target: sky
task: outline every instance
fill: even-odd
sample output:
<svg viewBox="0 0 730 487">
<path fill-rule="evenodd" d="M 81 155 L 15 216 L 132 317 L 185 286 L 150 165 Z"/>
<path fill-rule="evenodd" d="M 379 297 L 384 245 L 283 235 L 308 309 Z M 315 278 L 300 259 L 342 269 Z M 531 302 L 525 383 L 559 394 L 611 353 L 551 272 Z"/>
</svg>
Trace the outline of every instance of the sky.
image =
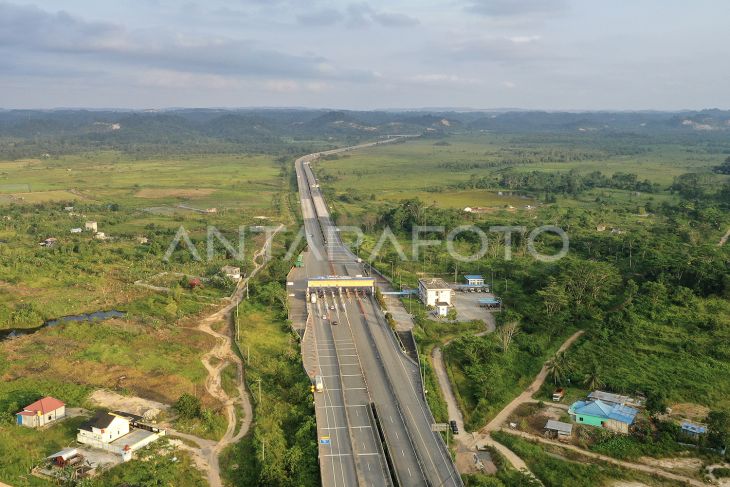
<svg viewBox="0 0 730 487">
<path fill-rule="evenodd" d="M 39 108 L 300 107 L 368 109 L 448 107 L 481 109 L 504 108 L 559 110 L 657 110 L 730 108 L 730 2 L 719 0 L 372 0 L 219 0 L 193 1 L 151 0 L 31 0 L 19 3 L 0 1 L 0 108 Z"/>
</svg>

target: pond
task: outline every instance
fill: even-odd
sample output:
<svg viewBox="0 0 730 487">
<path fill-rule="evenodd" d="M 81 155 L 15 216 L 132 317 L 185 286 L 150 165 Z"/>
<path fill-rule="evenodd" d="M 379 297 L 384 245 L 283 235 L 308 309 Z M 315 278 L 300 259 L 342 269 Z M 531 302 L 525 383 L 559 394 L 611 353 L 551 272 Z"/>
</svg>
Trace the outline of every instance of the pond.
<svg viewBox="0 0 730 487">
<path fill-rule="evenodd" d="M 30 328 L 22 328 L 0 329 L 0 341 L 14 338 L 35 333 L 40 330 L 45 328 L 54 326 L 62 323 L 73 322 L 83 322 L 102 321 L 113 318 L 119 318 L 125 316 L 125 313 L 117 310 L 111 310 L 107 311 L 98 311 L 90 313 L 66 316 L 47 321 L 38 327 Z"/>
</svg>

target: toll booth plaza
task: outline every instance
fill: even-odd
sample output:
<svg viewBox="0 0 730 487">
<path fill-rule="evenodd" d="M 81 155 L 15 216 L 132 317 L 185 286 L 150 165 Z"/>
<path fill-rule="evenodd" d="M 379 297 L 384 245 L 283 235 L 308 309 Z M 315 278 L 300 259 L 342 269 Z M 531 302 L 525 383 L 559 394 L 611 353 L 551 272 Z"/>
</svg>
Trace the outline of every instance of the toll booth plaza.
<svg viewBox="0 0 730 487">
<path fill-rule="evenodd" d="M 374 292 L 375 280 L 371 277 L 328 276 L 309 278 L 307 282 L 307 295 L 314 293 L 321 295 L 327 291 L 345 294 L 366 295 L 370 295 Z"/>
</svg>

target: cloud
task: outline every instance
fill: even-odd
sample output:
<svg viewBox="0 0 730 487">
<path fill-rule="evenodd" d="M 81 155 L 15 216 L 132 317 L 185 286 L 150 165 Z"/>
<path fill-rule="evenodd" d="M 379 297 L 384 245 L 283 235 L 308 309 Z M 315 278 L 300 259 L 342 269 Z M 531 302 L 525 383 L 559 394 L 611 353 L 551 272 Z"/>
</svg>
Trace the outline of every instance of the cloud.
<svg viewBox="0 0 730 487">
<path fill-rule="evenodd" d="M 352 3 L 347 8 L 348 20 L 348 24 L 355 27 L 364 27 L 373 24 L 377 24 L 386 27 L 408 27 L 420 24 L 419 19 L 400 13 L 395 13 L 375 10 L 371 5 L 365 2 L 360 3 Z"/>
<path fill-rule="evenodd" d="M 63 12 L 51 13 L 35 7 L 0 3 L 0 48 L 10 48 L 17 53 L 23 52 L 31 58 L 43 63 L 48 57 L 59 63 L 63 60 L 73 66 L 88 64 L 98 67 L 134 66 L 165 72 L 173 71 L 224 76 L 232 76 L 316 79 L 336 79 L 352 81 L 364 81 L 374 78 L 368 70 L 338 67 L 324 57 L 315 55 L 295 55 L 261 47 L 257 42 L 218 37 L 188 37 L 175 32 L 159 31 L 130 31 L 116 24 L 86 21 Z"/>
<path fill-rule="evenodd" d="M 513 37 L 490 37 L 452 42 L 431 51 L 432 55 L 445 56 L 454 61 L 473 63 L 497 63 L 505 65 L 513 65 L 530 63 L 543 59 L 550 59 L 556 57 L 555 53 L 548 52 L 543 45 L 540 36 L 515 36 Z"/>
<path fill-rule="evenodd" d="M 332 25 L 341 21 L 344 17 L 340 11 L 332 8 L 326 8 L 324 9 L 308 11 L 297 16 L 297 19 L 300 24 L 307 26 L 323 26 Z"/>
<path fill-rule="evenodd" d="M 467 11 L 478 14 L 493 17 L 512 17 L 517 16 L 550 15 L 560 13 L 567 9 L 567 5 L 566 0 L 468 0 L 466 7 Z"/>
</svg>

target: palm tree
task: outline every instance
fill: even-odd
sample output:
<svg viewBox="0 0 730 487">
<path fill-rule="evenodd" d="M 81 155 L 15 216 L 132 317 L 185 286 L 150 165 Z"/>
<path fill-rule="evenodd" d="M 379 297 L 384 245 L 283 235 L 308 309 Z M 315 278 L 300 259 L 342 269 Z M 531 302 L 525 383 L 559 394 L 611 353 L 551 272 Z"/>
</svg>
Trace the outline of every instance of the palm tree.
<svg viewBox="0 0 730 487">
<path fill-rule="evenodd" d="M 595 390 L 600 389 L 604 385 L 603 381 L 601 377 L 601 372 L 600 367 L 595 364 L 593 364 L 589 371 L 585 374 L 583 380 L 583 384 L 590 390 Z"/>
<path fill-rule="evenodd" d="M 568 375 L 572 372 L 573 368 L 572 364 L 564 351 L 556 353 L 553 357 L 550 358 L 546 364 L 548 374 L 552 379 L 555 385 L 562 384 L 566 381 Z"/>
</svg>

